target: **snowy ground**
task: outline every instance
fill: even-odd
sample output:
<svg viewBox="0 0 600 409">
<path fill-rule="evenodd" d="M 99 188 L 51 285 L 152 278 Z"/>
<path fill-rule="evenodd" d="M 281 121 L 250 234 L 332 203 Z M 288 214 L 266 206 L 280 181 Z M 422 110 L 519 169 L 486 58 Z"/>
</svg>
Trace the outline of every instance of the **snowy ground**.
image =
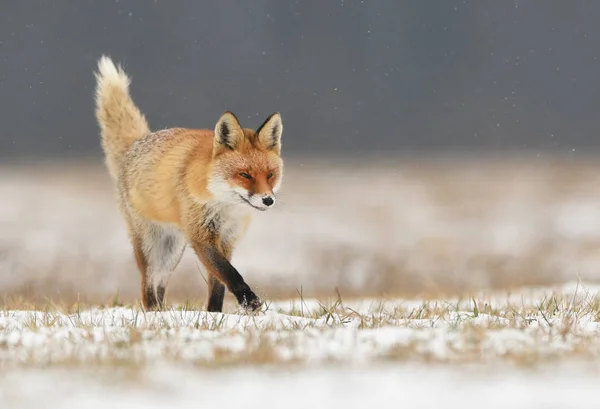
<svg viewBox="0 0 600 409">
<path fill-rule="evenodd" d="M 162 360 L 205 366 L 252 363 L 265 364 L 298 364 L 331 362 L 358 363 L 378 361 L 406 361 L 454 363 L 499 361 L 520 364 L 533 364 L 551 359 L 596 357 L 600 352 L 600 288 L 573 283 L 554 288 L 525 289 L 511 294 L 474 294 L 472 298 L 436 300 L 396 300 L 364 299 L 360 301 L 323 301 L 298 299 L 271 303 L 260 313 L 250 315 L 210 313 L 175 305 L 168 311 L 147 313 L 135 307 L 122 307 L 64 312 L 8 310 L 0 312 L 0 364 L 4 367 L 29 365 L 98 364 L 140 365 Z"/>
<path fill-rule="evenodd" d="M 109 403 L 116 408 L 191 407 L 222 404 L 234 407 L 288 408 L 339 405 L 354 408 L 376 403 L 378 407 L 429 407 L 443 403 L 444 407 L 533 408 L 573 408 L 592 407 L 600 378 L 600 287 L 577 282 L 552 287 L 523 289 L 512 293 L 481 292 L 468 299 L 420 300 L 399 300 L 323 301 L 299 299 L 272 303 L 260 314 L 212 314 L 179 306 L 161 313 L 145 313 L 133 307 L 79 310 L 69 312 L 4 310 L 0 316 L 0 401 L 12 408 L 38 407 L 41 403 L 50 408 L 100 407 Z"/>
<path fill-rule="evenodd" d="M 255 316 L 242 313 L 228 294 L 224 314 L 205 313 L 206 287 L 193 255 L 188 251 L 169 283 L 167 312 L 146 313 L 139 309 L 139 278 L 105 170 L 97 166 L 64 165 L 0 169 L 0 293 L 5 297 L 0 310 L 0 408 L 92 408 L 101 407 L 133 408 L 238 406 L 268 408 L 345 407 L 387 407 L 586 408 L 597 402 L 600 360 L 600 160 L 570 161 L 539 158 L 481 160 L 403 160 L 374 164 L 290 162 L 280 202 L 275 210 L 257 216 L 232 261 L 268 305 Z"/>
<path fill-rule="evenodd" d="M 582 409 L 598 407 L 598 384 L 600 377 L 596 370 L 580 365 L 562 367 L 549 370 L 527 370 L 519 372 L 504 368 L 455 368 L 444 366 L 425 366 L 383 364 L 376 366 L 325 367 L 284 370 L 269 368 L 236 368 L 225 370 L 200 370 L 168 366 L 159 366 L 141 373 L 127 374 L 104 368 L 93 371 L 53 370 L 29 370 L 5 376 L 0 391 L 0 401 L 3 408 L 20 409 L 81 409 L 114 408 L 119 409 L 190 408 L 228 408 L 295 409 L 337 407 L 350 409 L 379 408 L 403 408 L 428 409 L 432 408 L 541 409 Z"/>
</svg>

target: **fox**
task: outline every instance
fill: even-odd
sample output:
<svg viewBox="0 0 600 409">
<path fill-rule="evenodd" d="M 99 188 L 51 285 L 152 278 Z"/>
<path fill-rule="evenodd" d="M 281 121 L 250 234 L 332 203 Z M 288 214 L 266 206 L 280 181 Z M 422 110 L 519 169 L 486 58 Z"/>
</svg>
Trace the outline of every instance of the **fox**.
<svg viewBox="0 0 600 409">
<path fill-rule="evenodd" d="M 136 264 L 141 276 L 141 299 L 145 311 L 164 310 L 168 280 L 180 261 L 186 247 L 190 246 L 208 274 L 208 301 L 205 309 L 210 312 L 222 312 L 226 289 L 234 295 L 240 307 L 247 311 L 258 311 L 264 304 L 230 261 L 235 247 L 246 233 L 253 213 L 266 211 L 274 207 L 283 179 L 282 138 L 283 127 L 281 113 L 271 113 L 257 129 L 243 128 L 232 111 L 223 112 L 212 128 L 193 128 L 175 127 L 151 131 L 145 116 L 134 102 L 129 91 L 131 79 L 120 64 L 116 65 L 108 55 L 102 55 L 97 62 L 95 96 L 95 114 L 99 129 L 104 162 L 114 186 L 119 211 L 123 217 Z"/>
</svg>

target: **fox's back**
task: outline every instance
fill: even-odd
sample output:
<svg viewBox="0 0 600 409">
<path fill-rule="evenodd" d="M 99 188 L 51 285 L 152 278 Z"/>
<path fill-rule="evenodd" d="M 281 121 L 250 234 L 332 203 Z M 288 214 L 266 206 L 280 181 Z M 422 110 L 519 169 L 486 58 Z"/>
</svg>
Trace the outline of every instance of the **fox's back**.
<svg viewBox="0 0 600 409">
<path fill-rule="evenodd" d="M 122 184 L 121 189 L 127 196 L 132 206 L 144 216 L 152 220 L 169 223 L 179 223 L 180 207 L 179 198 L 186 187 L 183 179 L 192 162 L 197 173 L 207 174 L 212 155 L 214 131 L 205 129 L 170 128 L 153 132 L 135 142 L 124 156 Z"/>
</svg>

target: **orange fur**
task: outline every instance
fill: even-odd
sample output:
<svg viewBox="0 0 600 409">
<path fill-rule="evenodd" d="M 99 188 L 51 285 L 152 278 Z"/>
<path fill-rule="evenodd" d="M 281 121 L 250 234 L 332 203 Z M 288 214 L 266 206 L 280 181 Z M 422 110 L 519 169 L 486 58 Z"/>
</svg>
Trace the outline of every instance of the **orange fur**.
<svg viewBox="0 0 600 409">
<path fill-rule="evenodd" d="M 178 263 L 186 243 L 191 246 L 212 278 L 210 282 L 208 310 L 221 312 L 225 287 L 235 295 L 241 305 L 253 309 L 260 308 L 261 302 L 230 262 L 234 246 L 246 231 L 252 210 L 268 210 L 273 204 L 283 176 L 283 162 L 280 155 L 282 127 L 279 113 L 272 114 L 256 131 L 242 128 L 233 113 L 226 112 L 219 118 L 214 129 L 196 129 L 174 128 L 154 132 L 150 132 L 143 116 L 133 102 L 128 92 L 129 79 L 121 68 L 117 69 L 106 56 L 99 61 L 96 95 L 96 110 L 108 166 L 117 187 L 119 204 L 127 225 L 138 267 L 142 275 L 142 294 L 144 305 L 148 310 L 162 307 L 168 277 Z"/>
</svg>

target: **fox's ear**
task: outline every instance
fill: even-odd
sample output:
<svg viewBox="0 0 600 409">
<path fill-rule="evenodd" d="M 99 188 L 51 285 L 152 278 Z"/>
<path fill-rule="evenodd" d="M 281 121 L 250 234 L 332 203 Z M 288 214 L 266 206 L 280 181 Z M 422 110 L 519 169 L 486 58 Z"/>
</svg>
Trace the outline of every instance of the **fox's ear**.
<svg viewBox="0 0 600 409">
<path fill-rule="evenodd" d="M 232 112 L 227 111 L 219 119 L 215 127 L 214 143 L 213 143 L 215 154 L 228 150 L 235 150 L 244 137 L 244 133 L 236 116 Z"/>
<path fill-rule="evenodd" d="M 279 153 L 281 149 L 281 139 L 283 128 L 281 116 L 277 111 L 268 117 L 264 123 L 260 126 L 256 132 L 257 138 L 266 149 L 275 151 L 275 152 Z"/>
</svg>

